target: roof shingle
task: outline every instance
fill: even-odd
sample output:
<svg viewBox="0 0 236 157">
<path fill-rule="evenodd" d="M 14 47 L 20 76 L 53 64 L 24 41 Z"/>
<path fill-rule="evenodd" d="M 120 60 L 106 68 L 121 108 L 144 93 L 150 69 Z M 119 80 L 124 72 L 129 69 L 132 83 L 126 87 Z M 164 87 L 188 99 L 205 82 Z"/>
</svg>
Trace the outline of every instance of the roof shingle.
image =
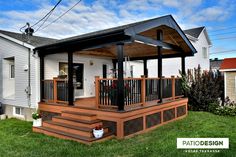
<svg viewBox="0 0 236 157">
<path fill-rule="evenodd" d="M 220 69 L 221 70 L 223 70 L 230 69 L 228 70 L 232 69 L 236 69 L 236 58 L 225 58 L 222 63 Z"/>
<path fill-rule="evenodd" d="M 195 28 L 184 30 L 184 33 L 194 37 L 197 38 L 198 38 L 202 31 L 205 27 L 198 27 L 196 28 Z"/>
<path fill-rule="evenodd" d="M 30 36 L 30 40 L 28 41 L 27 42 L 27 37 L 24 35 L 20 33 L 13 32 L 2 30 L 0 30 L 0 33 L 8 36 L 17 40 L 24 42 L 26 42 L 31 45 L 35 47 L 36 47 L 48 44 L 53 43 L 57 41 L 57 39 L 48 38 L 44 37 L 36 36 Z"/>
</svg>

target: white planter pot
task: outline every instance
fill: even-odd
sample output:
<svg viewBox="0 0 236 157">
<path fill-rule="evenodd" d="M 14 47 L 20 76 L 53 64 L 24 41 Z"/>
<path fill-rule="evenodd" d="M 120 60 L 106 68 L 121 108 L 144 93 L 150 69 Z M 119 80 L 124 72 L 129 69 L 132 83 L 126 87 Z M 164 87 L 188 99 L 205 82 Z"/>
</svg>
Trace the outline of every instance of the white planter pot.
<svg viewBox="0 0 236 157">
<path fill-rule="evenodd" d="M 104 130 L 103 129 L 99 130 L 97 130 L 93 129 L 93 134 L 95 138 L 101 138 L 103 136 L 104 132 Z"/>
<path fill-rule="evenodd" d="M 6 119 L 6 115 L 5 114 L 1 114 L 3 115 L 0 115 L 0 120 L 2 120 Z"/>
<path fill-rule="evenodd" d="M 33 127 L 38 127 L 42 126 L 42 118 L 37 119 L 35 120 L 34 118 L 33 123 Z"/>
</svg>

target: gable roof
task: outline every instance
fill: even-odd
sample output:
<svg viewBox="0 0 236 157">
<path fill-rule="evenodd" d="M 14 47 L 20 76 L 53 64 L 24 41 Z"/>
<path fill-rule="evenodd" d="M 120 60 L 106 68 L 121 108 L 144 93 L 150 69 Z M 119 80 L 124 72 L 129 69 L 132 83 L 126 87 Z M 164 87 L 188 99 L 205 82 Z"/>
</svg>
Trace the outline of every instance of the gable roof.
<svg viewBox="0 0 236 157">
<path fill-rule="evenodd" d="M 162 44 L 161 46 L 165 48 L 164 44 L 165 45 L 171 45 L 176 48 L 176 47 L 180 48 L 178 52 L 171 49 L 163 49 L 163 57 L 166 53 L 166 56 L 174 54 L 174 55 L 179 56 L 185 55 L 186 56 L 191 56 L 198 51 L 196 50 L 184 33 L 171 15 L 168 15 L 156 18 L 138 22 L 125 25 L 103 30 L 85 34 L 72 37 L 56 41 L 56 42 L 51 44 L 45 45 L 35 48 L 35 51 L 39 52 L 39 54 L 45 55 L 53 53 L 59 53 L 71 51 L 74 52 L 79 51 L 85 54 L 92 54 L 97 55 L 106 53 L 109 57 L 108 53 L 115 57 L 116 53 L 115 45 L 118 43 L 125 43 L 125 51 L 128 56 L 134 57 L 138 55 L 140 57 L 146 57 L 150 56 L 155 57 L 157 56 L 156 49 L 155 47 L 148 47 L 148 45 L 152 45 L 156 46 Z M 163 42 L 156 40 L 158 30 L 163 30 Z M 129 47 L 128 43 L 135 43 Z M 136 42 L 141 41 L 141 45 Z M 131 48 L 132 46 L 133 52 L 131 52 Z M 146 51 L 150 53 L 142 53 Z M 84 52 L 89 49 L 90 51 Z M 130 50 L 130 53 L 126 52 Z"/>
<path fill-rule="evenodd" d="M 202 26 L 204 27 L 191 28 L 191 29 L 184 30 L 184 33 L 189 35 L 195 38 L 198 38 L 201 33 L 204 29 L 206 27 Z"/>
<path fill-rule="evenodd" d="M 56 39 L 49 38 L 37 36 L 30 36 L 29 39 L 30 39 L 28 43 L 27 40 L 27 39 L 26 35 L 24 35 L 20 33 L 13 32 L 2 30 L 0 30 L 0 34 L 2 34 L 17 40 L 23 42 L 25 42 L 30 45 L 34 47 L 36 47 L 47 44 L 51 43 L 56 41 Z"/>
<path fill-rule="evenodd" d="M 223 71 L 236 71 L 236 58 L 225 58 L 222 63 L 220 67 L 220 70 Z"/>
</svg>

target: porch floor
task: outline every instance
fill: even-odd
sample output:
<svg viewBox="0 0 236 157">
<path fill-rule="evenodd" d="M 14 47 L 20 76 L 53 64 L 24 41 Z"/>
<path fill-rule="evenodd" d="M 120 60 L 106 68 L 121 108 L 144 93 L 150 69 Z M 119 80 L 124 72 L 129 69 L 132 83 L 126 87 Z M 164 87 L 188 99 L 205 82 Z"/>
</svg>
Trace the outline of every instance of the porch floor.
<svg viewBox="0 0 236 157">
<path fill-rule="evenodd" d="M 77 99 L 74 103 L 75 106 L 79 107 L 94 108 L 96 107 L 95 97 L 90 97 L 88 98 L 81 98 Z"/>
</svg>

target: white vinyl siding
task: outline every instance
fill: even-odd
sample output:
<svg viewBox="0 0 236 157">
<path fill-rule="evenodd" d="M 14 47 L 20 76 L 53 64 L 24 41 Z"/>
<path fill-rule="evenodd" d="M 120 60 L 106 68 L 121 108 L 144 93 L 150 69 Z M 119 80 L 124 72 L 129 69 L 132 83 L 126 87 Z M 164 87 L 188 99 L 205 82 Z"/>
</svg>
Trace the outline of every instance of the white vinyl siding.
<svg viewBox="0 0 236 157">
<path fill-rule="evenodd" d="M 6 104 L 16 106 L 28 107 L 28 102 L 27 95 L 25 92 L 26 87 L 27 89 L 28 83 L 28 71 L 24 70 L 25 65 L 28 65 L 28 57 L 29 49 L 21 45 L 15 43 L 4 38 L 0 37 L 0 89 L 0 101 L 4 104 Z M 15 85 L 15 98 L 10 100 L 11 99 L 5 99 L 4 100 L 2 90 L 3 92 L 3 75 L 2 71 L 3 65 L 3 60 L 4 58 L 8 58 L 10 57 L 14 57 L 14 67 L 15 71 L 14 75 Z M 32 52 L 31 54 L 31 92 L 31 107 L 33 107 L 33 109 L 36 105 L 37 107 L 39 91 L 38 93 L 39 86 L 39 82 L 36 76 L 39 77 L 38 72 L 38 68 L 39 68 L 37 64 L 39 64 L 38 60 L 40 60 L 36 57 L 32 56 Z M 10 72 L 9 70 L 8 73 Z"/>
</svg>

